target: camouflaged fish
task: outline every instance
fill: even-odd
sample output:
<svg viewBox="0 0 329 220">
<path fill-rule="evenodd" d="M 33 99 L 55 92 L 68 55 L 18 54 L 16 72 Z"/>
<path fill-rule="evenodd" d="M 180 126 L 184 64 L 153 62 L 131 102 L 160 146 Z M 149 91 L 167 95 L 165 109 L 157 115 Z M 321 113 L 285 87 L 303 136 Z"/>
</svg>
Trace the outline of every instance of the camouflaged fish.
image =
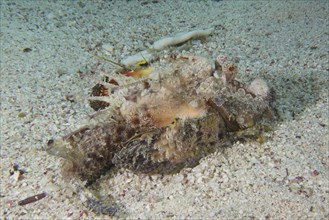
<svg viewBox="0 0 329 220">
<path fill-rule="evenodd" d="M 164 57 L 158 57 L 145 66 L 134 69 L 125 68 L 117 71 L 115 75 L 108 75 L 104 81 L 98 84 L 93 88 L 90 103 L 92 108 L 98 111 L 90 120 L 89 124 L 63 137 L 49 141 L 47 150 L 50 154 L 62 157 L 67 160 L 63 170 L 89 185 L 96 181 L 100 176 L 115 167 L 128 169 L 138 173 L 154 174 L 158 173 L 162 174 L 178 172 L 183 168 L 196 166 L 201 158 L 220 149 L 229 140 L 245 130 L 252 130 L 258 134 L 260 125 L 272 120 L 274 116 L 271 104 L 273 100 L 273 93 L 264 80 L 256 79 L 249 85 L 245 85 L 235 79 L 238 72 L 237 66 L 226 61 L 226 57 L 219 56 L 214 63 L 203 57 L 178 54 L 174 54 Z"/>
</svg>

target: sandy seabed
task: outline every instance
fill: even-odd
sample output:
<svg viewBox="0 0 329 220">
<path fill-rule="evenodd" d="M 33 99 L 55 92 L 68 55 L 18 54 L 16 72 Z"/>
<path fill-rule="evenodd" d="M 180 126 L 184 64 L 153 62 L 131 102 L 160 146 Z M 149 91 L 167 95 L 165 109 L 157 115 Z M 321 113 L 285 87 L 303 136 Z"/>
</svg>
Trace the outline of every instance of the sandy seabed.
<svg viewBox="0 0 329 220">
<path fill-rule="evenodd" d="M 240 81 L 248 82 L 257 77 L 264 78 L 276 92 L 276 106 L 280 119 L 264 144 L 256 142 L 236 143 L 224 151 L 212 154 L 201 160 L 199 166 L 184 169 L 176 175 L 158 176 L 137 175 L 127 170 L 121 170 L 111 177 L 102 181 L 112 190 L 108 193 L 125 209 L 125 213 L 119 213 L 112 218 L 147 219 L 329 219 L 329 156 L 328 141 L 329 137 L 328 78 L 328 26 L 329 1 L 177 1 L 108 1 L 104 0 L 86 1 L 51 1 L 1 0 L 1 189 L 0 194 L 2 219 L 78 219 L 111 218 L 107 216 L 97 215 L 90 211 L 71 188 L 67 187 L 59 171 L 63 160 L 46 154 L 42 149 L 50 138 L 63 135 L 80 127 L 93 112 L 86 100 L 92 86 L 101 79 L 99 72 L 113 68 L 108 62 L 96 59 L 91 55 L 97 50 L 107 49 L 107 58 L 118 60 L 149 47 L 153 42 L 171 34 L 198 29 L 215 28 L 214 33 L 205 39 L 193 41 L 179 49 L 185 52 L 214 58 L 221 53 L 238 63 Z M 18 205 L 19 201 L 42 192 L 46 193 L 47 197 L 24 206 Z"/>
</svg>

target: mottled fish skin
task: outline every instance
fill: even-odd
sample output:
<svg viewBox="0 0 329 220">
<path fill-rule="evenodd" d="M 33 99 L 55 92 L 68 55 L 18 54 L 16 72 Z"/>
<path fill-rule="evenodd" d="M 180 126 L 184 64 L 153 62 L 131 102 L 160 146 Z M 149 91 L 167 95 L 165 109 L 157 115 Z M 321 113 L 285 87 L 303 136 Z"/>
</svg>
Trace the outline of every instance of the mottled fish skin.
<svg viewBox="0 0 329 220">
<path fill-rule="evenodd" d="M 97 113 L 90 119 L 90 123 L 75 131 L 63 137 L 48 142 L 47 153 L 67 159 L 62 169 L 65 176 L 76 178 L 87 186 L 92 184 L 102 175 L 116 167 L 129 169 L 137 173 L 156 174 L 165 174 L 177 172 L 186 167 L 192 167 L 198 164 L 200 159 L 216 151 L 225 146 L 227 141 L 234 138 L 234 134 L 246 129 L 252 128 L 257 133 L 257 125 L 264 123 L 273 119 L 273 113 L 266 83 L 260 80 L 252 85 L 262 85 L 261 91 L 247 86 L 235 79 L 237 72 L 237 66 L 223 63 L 214 65 L 207 59 L 202 57 L 181 55 L 165 57 L 152 63 L 154 70 L 147 79 L 130 79 L 129 84 L 120 87 L 124 76 L 118 76 L 118 79 L 110 79 L 115 85 L 105 82 L 103 87 L 97 86 L 92 89 L 102 88 L 103 93 L 93 91 L 93 95 L 102 94 L 93 98 L 92 106 L 96 106 L 98 98 L 103 106 L 109 107 Z M 116 209 L 97 205 L 102 203 L 96 199 L 89 199 L 94 210 L 98 210 L 96 206 L 101 207 L 102 212 L 114 213 Z M 222 76 L 216 78 L 216 74 Z"/>
<path fill-rule="evenodd" d="M 215 151 L 224 139 L 226 132 L 224 121 L 218 115 L 215 111 L 200 118 L 195 119 L 181 120 L 178 119 L 175 125 L 164 127 L 156 130 L 148 134 L 137 137 L 129 141 L 114 157 L 112 161 L 116 166 L 126 168 L 137 172 L 153 174 L 158 173 L 164 174 L 168 173 L 172 173 L 186 167 L 191 167 L 196 165 L 201 158 Z"/>
</svg>

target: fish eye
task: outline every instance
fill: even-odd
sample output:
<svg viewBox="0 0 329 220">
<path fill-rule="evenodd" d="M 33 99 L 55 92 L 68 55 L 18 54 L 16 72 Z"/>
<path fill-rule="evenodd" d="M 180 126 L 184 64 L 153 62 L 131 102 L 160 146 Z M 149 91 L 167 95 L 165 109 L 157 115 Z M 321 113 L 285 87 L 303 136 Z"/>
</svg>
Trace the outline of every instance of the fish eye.
<svg viewBox="0 0 329 220">
<path fill-rule="evenodd" d="M 170 124 L 170 126 L 175 126 L 177 123 L 177 118 L 175 118 Z"/>
</svg>

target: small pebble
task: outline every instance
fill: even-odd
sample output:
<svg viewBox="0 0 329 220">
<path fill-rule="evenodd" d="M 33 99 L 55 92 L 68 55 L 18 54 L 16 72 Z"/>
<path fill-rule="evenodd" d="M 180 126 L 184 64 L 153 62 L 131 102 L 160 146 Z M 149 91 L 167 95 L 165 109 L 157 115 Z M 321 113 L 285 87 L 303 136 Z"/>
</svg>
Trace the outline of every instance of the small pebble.
<svg viewBox="0 0 329 220">
<path fill-rule="evenodd" d="M 115 51 L 114 47 L 110 44 L 104 44 L 103 43 L 102 48 L 108 52 L 113 53 Z"/>
<path fill-rule="evenodd" d="M 25 48 L 24 47 L 23 52 L 27 53 L 32 51 L 32 49 L 30 48 Z"/>
<path fill-rule="evenodd" d="M 26 117 L 26 113 L 23 112 L 19 112 L 18 115 L 19 119 L 20 118 Z"/>
</svg>

